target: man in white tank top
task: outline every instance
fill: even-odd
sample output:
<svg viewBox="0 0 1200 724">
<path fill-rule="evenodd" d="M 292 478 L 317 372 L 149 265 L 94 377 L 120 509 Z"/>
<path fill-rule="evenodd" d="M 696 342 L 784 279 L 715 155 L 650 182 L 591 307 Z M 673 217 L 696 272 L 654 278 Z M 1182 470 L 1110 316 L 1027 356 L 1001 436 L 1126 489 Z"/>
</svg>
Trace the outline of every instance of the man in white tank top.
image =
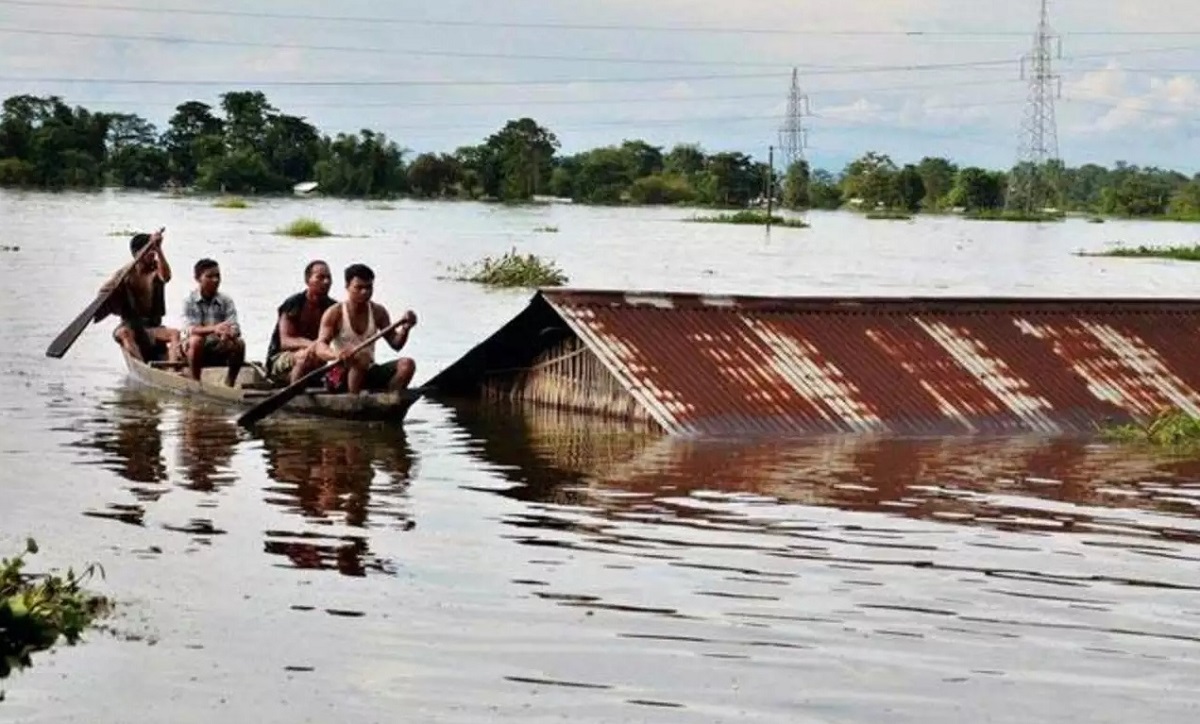
<svg viewBox="0 0 1200 724">
<path fill-rule="evenodd" d="M 382 364 L 376 364 L 374 342 L 356 354 L 351 354 L 354 348 L 378 331 L 390 328 L 393 324 L 385 307 L 371 301 L 375 273 L 365 264 L 351 264 L 344 272 L 346 287 L 345 300 L 328 308 L 322 317 L 315 353 L 324 361 L 346 360 L 347 364 L 336 367 L 326 375 L 326 386 L 329 391 L 356 394 L 364 390 L 404 390 L 411 383 L 416 367 L 414 359 L 404 357 Z M 401 318 L 400 324 L 382 337 L 394 351 L 400 351 L 407 341 L 409 330 L 417 324 L 416 315 L 408 309 Z"/>
</svg>

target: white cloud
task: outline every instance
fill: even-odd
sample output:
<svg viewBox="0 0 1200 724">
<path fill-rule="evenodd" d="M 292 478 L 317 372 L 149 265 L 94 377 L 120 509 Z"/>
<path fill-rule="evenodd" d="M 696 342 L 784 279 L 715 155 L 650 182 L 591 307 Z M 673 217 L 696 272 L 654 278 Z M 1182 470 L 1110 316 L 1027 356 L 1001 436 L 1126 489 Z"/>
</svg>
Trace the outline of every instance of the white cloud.
<svg viewBox="0 0 1200 724">
<path fill-rule="evenodd" d="M 1129 72 L 1113 61 L 1102 70 L 1088 73 L 1066 89 L 1067 100 L 1080 102 L 1091 109 L 1092 113 L 1078 114 L 1076 122 L 1068 127 L 1069 132 L 1088 134 L 1126 135 L 1148 131 L 1171 131 L 1188 126 L 1200 111 L 1200 84 L 1190 75 L 1153 76 L 1147 77 Z"/>
</svg>

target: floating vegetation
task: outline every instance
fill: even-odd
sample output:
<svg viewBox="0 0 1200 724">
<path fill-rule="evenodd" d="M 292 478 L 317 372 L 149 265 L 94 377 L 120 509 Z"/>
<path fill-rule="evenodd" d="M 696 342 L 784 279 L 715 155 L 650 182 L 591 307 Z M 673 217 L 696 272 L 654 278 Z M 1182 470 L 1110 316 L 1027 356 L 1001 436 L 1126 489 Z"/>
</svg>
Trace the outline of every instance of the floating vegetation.
<svg viewBox="0 0 1200 724">
<path fill-rule="evenodd" d="M 1092 216 L 1087 219 L 1087 222 L 1093 224 L 1100 224 L 1105 223 L 1105 218 L 1097 216 Z"/>
<path fill-rule="evenodd" d="M 548 225 L 546 226 L 534 227 L 534 232 L 545 233 L 558 233 L 560 229 L 556 226 Z"/>
<path fill-rule="evenodd" d="M 323 226 L 318 220 L 306 217 L 297 219 L 292 222 L 288 225 L 276 230 L 276 234 L 298 237 L 311 238 L 332 236 L 332 233 Z"/>
<path fill-rule="evenodd" d="M 390 204 L 384 203 L 372 203 L 367 205 L 367 209 L 371 210 L 388 211 L 396 210 L 396 206 Z"/>
<path fill-rule="evenodd" d="M 1132 423 L 1120 425 L 1101 426 L 1100 431 L 1103 438 L 1110 441 L 1148 444 L 1156 447 L 1173 448 L 1193 448 L 1200 445 L 1200 420 L 1178 409 L 1169 408 L 1161 411 L 1147 424 Z"/>
<path fill-rule="evenodd" d="M 107 236 L 118 237 L 131 237 L 138 233 L 137 231 L 127 230 L 118 230 L 116 231 L 108 232 Z"/>
<path fill-rule="evenodd" d="M 62 637 L 70 646 L 79 642 L 83 632 L 98 618 L 111 610 L 112 602 L 104 597 L 83 591 L 82 585 L 98 571 L 103 578 L 103 570 L 93 564 L 79 574 L 69 569 L 65 576 L 24 573 L 25 556 L 37 554 L 37 542 L 31 538 L 27 540 L 25 551 L 12 559 L 0 559 L 0 679 L 7 677 L 11 672 L 32 666 L 31 655 L 50 648 Z"/>
<path fill-rule="evenodd" d="M 247 209 L 249 205 L 245 199 L 237 196 L 230 196 L 228 197 L 223 197 L 214 202 L 213 206 L 217 208 L 232 209 Z"/>
<path fill-rule="evenodd" d="M 872 211 L 865 214 L 866 218 L 870 220 L 913 220 L 913 215 L 907 212 L 898 210 L 885 210 Z"/>
<path fill-rule="evenodd" d="M 1158 258 L 1185 261 L 1200 261 L 1200 245 L 1156 247 L 1141 245 L 1137 247 L 1129 247 L 1121 246 L 1100 252 L 1077 252 L 1077 256 L 1129 258 Z"/>
<path fill-rule="evenodd" d="M 539 287 L 560 286 L 568 282 L 567 276 L 551 262 L 545 261 L 533 254 L 519 255 L 514 249 L 498 258 L 487 257 L 472 265 L 453 267 L 454 280 L 472 282 L 497 287 Z"/>
<path fill-rule="evenodd" d="M 693 217 L 689 221 L 700 223 L 716 223 L 740 225 L 764 225 L 768 224 L 793 228 L 808 228 L 810 224 L 798 219 L 789 219 L 773 214 L 769 216 L 764 212 L 744 210 L 733 213 L 724 213 L 713 216 Z"/>
<path fill-rule="evenodd" d="M 0 245 L 0 252 L 15 252 L 20 250 L 20 246 Z"/>
<path fill-rule="evenodd" d="M 988 209 L 968 212 L 963 214 L 963 218 L 972 220 L 993 221 L 1036 222 L 1053 222 L 1065 220 L 1065 214 L 1050 212 L 1034 212 L 1010 210 Z"/>
</svg>

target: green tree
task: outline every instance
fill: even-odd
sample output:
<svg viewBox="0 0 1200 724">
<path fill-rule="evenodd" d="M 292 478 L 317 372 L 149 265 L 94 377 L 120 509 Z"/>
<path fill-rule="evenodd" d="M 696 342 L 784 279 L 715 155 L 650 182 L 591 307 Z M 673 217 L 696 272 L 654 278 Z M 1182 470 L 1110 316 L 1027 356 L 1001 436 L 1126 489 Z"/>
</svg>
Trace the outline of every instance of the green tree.
<svg viewBox="0 0 1200 724">
<path fill-rule="evenodd" d="M 664 157 L 664 172 L 687 177 L 700 173 L 704 170 L 706 162 L 706 155 L 699 145 L 692 144 L 678 144 Z"/>
<path fill-rule="evenodd" d="M 175 112 L 168 122 L 168 128 L 163 137 L 163 143 L 168 156 L 171 173 L 184 185 L 194 183 L 200 163 L 213 156 L 224 153 L 224 125 L 221 119 L 215 116 L 210 105 L 197 101 L 188 101 L 177 106 Z"/>
<path fill-rule="evenodd" d="M 923 200 L 926 196 L 926 191 L 922 177 L 916 166 L 910 164 L 904 166 L 894 177 L 894 188 L 892 195 L 899 207 L 903 209 L 914 213 L 919 210 Z"/>
<path fill-rule="evenodd" d="M 925 191 L 922 206 L 927 209 L 932 210 L 943 208 L 947 197 L 954 184 L 958 167 L 947 159 L 939 157 L 927 157 L 921 159 L 916 168 L 921 178 Z"/>
<path fill-rule="evenodd" d="M 807 208 L 811 205 L 810 186 L 810 170 L 808 162 L 804 160 L 799 160 L 792 163 L 787 170 L 783 185 L 783 206 L 792 209 L 800 209 Z"/>
<path fill-rule="evenodd" d="M 553 155 L 560 145 L 555 135 L 528 117 L 510 121 L 498 132 L 489 137 L 485 145 L 491 150 L 501 173 L 498 188 L 485 188 L 488 194 L 507 201 L 527 200 L 542 191 L 551 176 Z"/>
<path fill-rule="evenodd" d="M 949 204 L 954 207 L 960 207 L 969 212 L 999 209 L 1004 206 L 1004 190 L 1003 179 L 1000 174 L 976 167 L 968 167 L 960 170 L 957 174 L 955 184 L 950 193 Z"/>
<path fill-rule="evenodd" d="M 893 207 L 899 205 L 895 192 L 896 188 L 894 178 L 898 170 L 894 162 L 888 155 L 871 151 L 847 165 L 842 178 L 842 193 L 846 199 L 860 199 L 862 207 L 870 209 L 880 206 Z"/>
</svg>

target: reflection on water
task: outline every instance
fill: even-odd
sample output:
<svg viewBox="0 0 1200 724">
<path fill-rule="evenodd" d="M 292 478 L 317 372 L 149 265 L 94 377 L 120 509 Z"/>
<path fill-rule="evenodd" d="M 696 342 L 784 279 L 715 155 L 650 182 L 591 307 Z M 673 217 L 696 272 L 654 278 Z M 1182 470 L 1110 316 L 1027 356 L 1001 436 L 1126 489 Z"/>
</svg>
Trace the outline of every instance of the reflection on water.
<svg viewBox="0 0 1200 724">
<path fill-rule="evenodd" d="M 264 456 L 238 458 L 237 452 L 247 444 L 229 408 L 178 399 L 149 389 L 128 386 L 120 388 L 83 422 L 83 439 L 76 445 L 100 452 L 86 461 L 114 471 L 130 484 L 120 493 L 124 499 L 111 502 L 102 510 L 87 510 L 85 515 L 145 526 L 149 508 L 176 488 L 199 494 L 187 502 L 191 514 L 185 522 L 160 522 L 162 529 L 186 534 L 201 545 L 226 532 L 214 524 L 211 511 L 220 506 L 221 492 L 246 477 L 247 465 L 263 465 L 270 482 L 261 493 L 262 501 L 286 513 L 288 524 L 265 529 L 265 552 L 286 558 L 292 567 L 315 570 L 328 569 L 352 576 L 364 576 L 368 570 L 390 572 L 388 564 L 372 555 L 366 530 L 377 527 L 403 531 L 414 527 L 405 501 L 415 459 L 402 428 L 286 418 L 256 427 L 250 439 L 260 442 Z M 163 436 L 176 441 L 176 466 L 168 466 Z"/>
<path fill-rule="evenodd" d="M 1200 460 L 1105 445 L 1082 439 L 1009 438 L 887 439 L 862 437 L 756 442 L 648 440 L 595 419 L 587 423 L 541 408 L 495 412 L 461 405 L 455 416 L 475 437 L 487 439 L 477 454 L 517 486 L 494 491 L 531 505 L 506 517 L 514 543 L 532 547 L 529 557 L 553 573 L 523 580 L 538 598 L 566 607 L 645 614 L 661 621 L 712 618 L 696 597 L 727 602 L 717 618 L 748 623 L 777 633 L 744 646 L 811 647 L 809 624 L 825 624 L 856 631 L 865 615 L 874 635 L 936 637 L 947 642 L 984 635 L 1020 638 L 1045 627 L 1097 635 L 1200 642 L 1197 630 L 1145 613 L 1134 590 L 1200 592 L 1200 578 L 1181 567 L 1200 563 Z M 547 552 L 609 557 L 608 569 L 626 572 L 626 585 L 607 589 L 555 574 L 566 561 Z M 628 587 L 650 560 L 667 569 L 704 571 L 709 578 L 687 591 L 656 589 L 649 596 Z M 798 588 L 812 591 L 814 585 L 839 597 L 849 591 L 860 613 L 808 601 L 805 614 L 794 613 Z M 657 628 L 622 635 L 713 645 L 717 640 Z M 1050 608 L 1023 617 L 1013 599 L 1038 602 Z M 1194 604 L 1177 609 L 1184 622 L 1198 616 Z M 942 617 L 946 624 L 927 625 L 923 617 Z"/>
<path fill-rule="evenodd" d="M 409 530 L 414 525 L 407 508 L 406 494 L 415 461 L 403 428 L 290 420 L 279 424 L 258 426 L 255 435 L 262 440 L 268 474 L 274 484 L 266 490 L 266 500 L 306 520 L 309 530 L 299 533 L 272 530 L 267 532 L 266 551 L 285 556 L 298 568 L 315 569 L 333 568 L 345 575 L 362 576 L 368 570 L 391 572 L 384 561 L 372 557 L 364 529 L 373 527 Z M 337 523 L 360 531 L 338 536 L 315 529 Z"/>
<path fill-rule="evenodd" d="M 852 436 L 782 440 L 680 440 L 639 435 L 615 423 L 540 408 L 491 410 L 466 405 L 456 408 L 457 419 L 481 442 L 481 455 L 498 464 L 521 486 L 502 493 L 522 500 L 593 505 L 613 513 L 662 511 L 677 519 L 732 522 L 719 500 L 749 505 L 743 522 L 774 530 L 787 523 L 768 513 L 773 505 L 823 506 L 1009 531 L 1086 533 L 1090 532 L 1200 542 L 1200 457 L 1105 444 L 1085 438 L 1007 437 L 895 438 Z"/>
</svg>

